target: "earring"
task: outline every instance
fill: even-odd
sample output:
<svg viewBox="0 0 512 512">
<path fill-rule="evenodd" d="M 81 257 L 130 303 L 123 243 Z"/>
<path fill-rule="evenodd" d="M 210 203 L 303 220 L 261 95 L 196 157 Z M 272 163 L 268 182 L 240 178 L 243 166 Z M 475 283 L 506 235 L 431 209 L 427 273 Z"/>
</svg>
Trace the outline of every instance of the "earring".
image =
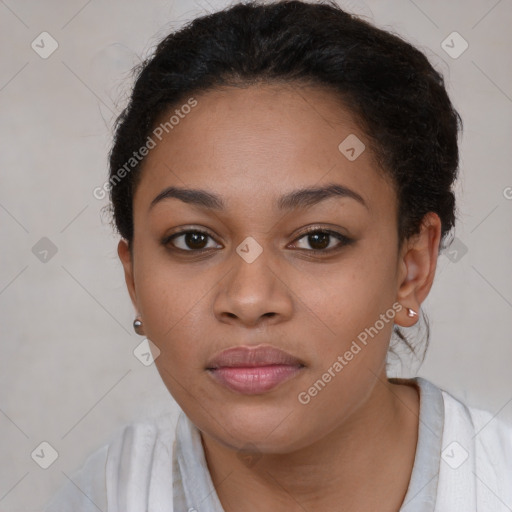
<svg viewBox="0 0 512 512">
<path fill-rule="evenodd" d="M 407 316 L 412 318 L 418 316 L 418 313 L 411 308 L 407 308 Z"/>
<path fill-rule="evenodd" d="M 142 335 L 144 334 L 142 330 L 142 322 L 138 317 L 134 320 L 133 325 L 134 330 L 138 335 Z"/>
</svg>

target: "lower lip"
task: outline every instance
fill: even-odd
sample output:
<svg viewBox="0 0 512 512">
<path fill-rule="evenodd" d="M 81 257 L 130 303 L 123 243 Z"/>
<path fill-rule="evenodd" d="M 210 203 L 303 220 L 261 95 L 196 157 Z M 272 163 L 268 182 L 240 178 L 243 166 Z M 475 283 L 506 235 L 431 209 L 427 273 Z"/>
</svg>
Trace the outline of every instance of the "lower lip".
<svg viewBox="0 0 512 512">
<path fill-rule="evenodd" d="M 245 394 L 260 394 L 268 391 L 274 388 L 279 384 L 288 380 L 300 372 L 302 367 L 286 365 L 267 365 L 269 366 L 251 367 L 223 367 L 209 370 L 209 372 L 218 382 L 235 391 Z"/>
</svg>

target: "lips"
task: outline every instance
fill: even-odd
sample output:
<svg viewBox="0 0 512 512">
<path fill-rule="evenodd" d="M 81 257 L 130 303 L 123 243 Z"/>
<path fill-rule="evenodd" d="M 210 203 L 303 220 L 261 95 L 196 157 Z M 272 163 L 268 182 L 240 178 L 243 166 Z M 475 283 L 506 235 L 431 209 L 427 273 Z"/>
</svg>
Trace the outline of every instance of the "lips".
<svg viewBox="0 0 512 512">
<path fill-rule="evenodd" d="M 293 365 L 291 366 L 303 365 L 302 361 L 283 351 L 274 347 L 261 345 L 254 347 L 240 346 L 225 350 L 211 360 L 206 367 L 209 369 L 213 369 L 221 367 L 253 367 L 275 365 Z"/>
<path fill-rule="evenodd" d="M 288 353 L 268 345 L 261 345 L 256 347 L 239 346 L 225 350 L 216 356 L 208 363 L 206 368 L 209 374 L 220 384 L 234 391 L 245 394 L 259 394 L 267 392 L 298 374 L 305 366 L 301 360 Z"/>
</svg>

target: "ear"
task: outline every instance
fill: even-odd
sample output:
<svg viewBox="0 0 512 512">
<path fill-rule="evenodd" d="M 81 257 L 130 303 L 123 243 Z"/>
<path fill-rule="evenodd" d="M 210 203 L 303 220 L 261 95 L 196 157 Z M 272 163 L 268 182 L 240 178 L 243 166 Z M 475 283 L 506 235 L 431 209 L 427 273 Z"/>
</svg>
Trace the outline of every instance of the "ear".
<svg viewBox="0 0 512 512">
<path fill-rule="evenodd" d="M 421 305 L 427 296 L 432 286 L 435 274 L 441 234 L 441 222 L 439 216 L 433 212 L 429 212 L 424 216 L 419 233 L 406 240 L 399 256 L 398 288 L 397 300 L 403 307 L 395 317 L 395 323 L 401 326 L 408 327 L 414 324 L 420 316 L 409 317 L 406 309 L 411 308 L 418 313 Z"/>
<path fill-rule="evenodd" d="M 119 242 L 117 250 L 118 254 L 123 266 L 126 285 L 132 302 L 132 303 L 137 311 L 137 304 L 134 280 L 133 263 L 132 258 L 129 247 L 128 241 L 122 238 Z"/>
</svg>

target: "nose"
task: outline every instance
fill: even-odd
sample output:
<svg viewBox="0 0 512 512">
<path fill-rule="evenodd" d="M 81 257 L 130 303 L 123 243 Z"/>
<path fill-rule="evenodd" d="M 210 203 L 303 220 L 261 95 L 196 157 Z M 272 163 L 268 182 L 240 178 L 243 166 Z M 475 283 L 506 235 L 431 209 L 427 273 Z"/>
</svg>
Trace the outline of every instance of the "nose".
<svg viewBox="0 0 512 512">
<path fill-rule="evenodd" d="M 270 251 L 265 250 L 252 262 L 245 261 L 237 252 L 233 253 L 231 268 L 221 281 L 214 299 L 214 313 L 218 320 L 225 323 L 240 323 L 247 327 L 254 327 L 264 323 L 278 323 L 290 318 L 293 311 L 293 295 L 286 281 L 285 274 L 274 259 L 270 257 Z"/>
</svg>

